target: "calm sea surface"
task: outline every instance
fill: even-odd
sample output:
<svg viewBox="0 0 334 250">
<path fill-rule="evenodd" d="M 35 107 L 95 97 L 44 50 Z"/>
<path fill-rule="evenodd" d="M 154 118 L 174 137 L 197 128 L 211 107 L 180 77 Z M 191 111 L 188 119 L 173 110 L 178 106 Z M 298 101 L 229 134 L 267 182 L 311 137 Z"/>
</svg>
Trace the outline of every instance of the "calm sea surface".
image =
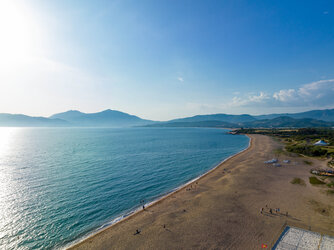
<svg viewBox="0 0 334 250">
<path fill-rule="evenodd" d="M 204 173 L 215 166 L 224 159 L 248 147 L 249 138 L 241 135 L 228 135 L 227 130 L 199 128 L 130 128 L 126 129 L 88 128 L 0 128 L 0 249 L 18 249 L 60 248 L 109 224 L 116 218 L 132 211 L 141 205 L 140 201 L 147 203 Z"/>
</svg>

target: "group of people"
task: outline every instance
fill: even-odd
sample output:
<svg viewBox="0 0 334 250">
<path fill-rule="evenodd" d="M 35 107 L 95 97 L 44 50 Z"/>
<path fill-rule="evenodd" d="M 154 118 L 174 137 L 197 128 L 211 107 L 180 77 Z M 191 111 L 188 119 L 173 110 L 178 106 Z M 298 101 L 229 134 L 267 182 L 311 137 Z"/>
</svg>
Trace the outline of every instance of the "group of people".
<svg viewBox="0 0 334 250">
<path fill-rule="evenodd" d="M 273 214 L 274 211 L 276 214 L 280 213 L 280 208 L 277 208 L 273 209 L 268 207 L 268 205 L 265 206 L 267 210 L 268 210 L 270 214 Z M 260 211 L 261 214 L 265 213 L 264 212 L 264 208 L 261 208 Z M 288 216 L 288 212 L 287 211 L 285 215 Z"/>
<path fill-rule="evenodd" d="M 193 189 L 193 185 L 189 186 L 191 187 L 187 186 L 189 187 L 185 190 L 188 191 L 189 191 Z M 198 182 L 195 182 L 194 187 L 195 190 L 197 186 L 195 185 L 198 185 Z"/>
</svg>

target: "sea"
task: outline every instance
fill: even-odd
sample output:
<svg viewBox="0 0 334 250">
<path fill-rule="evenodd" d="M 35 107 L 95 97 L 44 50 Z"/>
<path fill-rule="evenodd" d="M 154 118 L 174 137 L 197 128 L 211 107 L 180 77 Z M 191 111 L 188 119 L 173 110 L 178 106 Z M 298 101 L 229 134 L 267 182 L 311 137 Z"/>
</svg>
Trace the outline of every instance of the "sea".
<svg viewBox="0 0 334 250">
<path fill-rule="evenodd" d="M 64 248 L 126 217 L 144 205 L 148 204 L 173 191 L 188 182 L 212 169 L 225 159 L 247 148 L 249 144 L 249 138 L 243 135 L 230 135 L 226 129 L 204 128 L 141 128 L 0 128 L 0 249 L 59 249 Z"/>
</svg>

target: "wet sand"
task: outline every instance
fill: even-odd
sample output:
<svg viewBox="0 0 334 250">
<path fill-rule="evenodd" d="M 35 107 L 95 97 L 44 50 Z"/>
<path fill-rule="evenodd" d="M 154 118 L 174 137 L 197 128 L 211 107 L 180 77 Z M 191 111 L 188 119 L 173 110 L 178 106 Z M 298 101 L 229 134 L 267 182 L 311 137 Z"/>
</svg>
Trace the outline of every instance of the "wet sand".
<svg viewBox="0 0 334 250">
<path fill-rule="evenodd" d="M 73 246 L 72 249 L 261 249 L 261 244 L 267 244 L 269 248 L 274 244 L 285 225 L 291 225 L 328 234 L 334 236 L 334 195 L 326 194 L 327 186 L 313 186 L 308 182 L 309 169 L 323 165 L 322 161 L 312 159 L 313 165 L 304 164 L 304 158 L 294 156 L 278 155 L 276 149 L 282 148 L 282 144 L 270 137 L 259 135 L 250 135 L 252 142 L 250 147 L 245 151 L 229 159 L 200 179 L 163 199 L 142 211 L 96 234 Z M 280 167 L 267 166 L 264 161 L 276 157 L 281 161 L 288 158 L 291 162 Z M 305 185 L 291 184 L 291 180 L 296 177 L 305 180 Z M 269 214 L 269 208 L 279 208 L 281 212 Z M 264 208 L 264 213 L 260 213 L 261 208 Z M 136 234 L 137 229 L 141 232 Z"/>
</svg>

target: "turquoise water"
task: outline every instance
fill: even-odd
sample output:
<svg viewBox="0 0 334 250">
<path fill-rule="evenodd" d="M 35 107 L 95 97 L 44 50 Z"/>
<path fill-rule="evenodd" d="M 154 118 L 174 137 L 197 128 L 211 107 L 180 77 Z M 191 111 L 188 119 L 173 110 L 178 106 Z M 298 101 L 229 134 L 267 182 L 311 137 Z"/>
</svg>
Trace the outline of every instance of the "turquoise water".
<svg viewBox="0 0 334 250">
<path fill-rule="evenodd" d="M 114 219 L 131 211 L 140 206 L 140 201 L 143 200 L 147 203 L 204 173 L 226 158 L 240 151 L 248 146 L 248 138 L 241 135 L 228 135 L 227 130 L 199 128 L 139 128 L 117 129 L 89 128 L 0 128 L 0 249 L 23 249 L 58 248 L 63 247 L 111 223 Z"/>
</svg>

